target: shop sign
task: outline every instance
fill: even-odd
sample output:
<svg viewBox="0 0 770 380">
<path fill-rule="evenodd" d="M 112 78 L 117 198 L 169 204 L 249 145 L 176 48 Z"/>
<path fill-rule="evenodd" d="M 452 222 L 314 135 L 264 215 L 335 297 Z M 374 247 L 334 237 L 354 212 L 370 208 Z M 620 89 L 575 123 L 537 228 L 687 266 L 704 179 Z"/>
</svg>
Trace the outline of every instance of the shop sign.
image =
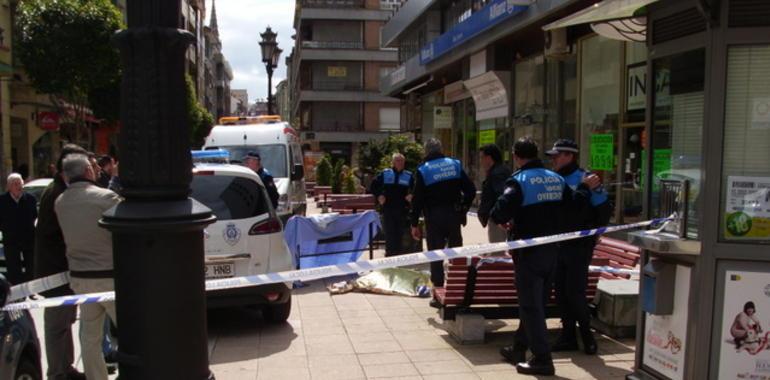
<svg viewBox="0 0 770 380">
<path fill-rule="evenodd" d="M 507 117 L 509 113 L 509 101 L 508 90 L 510 83 L 510 73 L 503 71 L 491 71 L 476 77 L 468 80 L 464 82 L 465 87 L 469 90 L 474 100 L 476 111 L 476 121 L 480 121 L 490 119 L 502 117 Z"/>
<path fill-rule="evenodd" d="M 495 144 L 496 142 L 496 130 L 494 129 L 491 129 L 487 130 L 483 130 L 479 131 L 479 146 L 483 146 L 489 144 Z"/>
<path fill-rule="evenodd" d="M 614 169 L 614 134 L 593 134 L 591 137 L 590 147 L 591 169 L 595 171 L 601 170 L 606 171 L 610 171 Z"/>
<path fill-rule="evenodd" d="M 328 66 L 327 71 L 327 76 L 330 77 L 347 77 L 347 67 L 343 66 Z"/>
<path fill-rule="evenodd" d="M 753 99 L 752 115 L 751 122 L 751 129 L 770 129 L 770 98 L 765 97 L 763 98 L 757 98 Z"/>
<path fill-rule="evenodd" d="M 727 180 L 724 229 L 726 237 L 733 239 L 770 239 L 770 177 L 729 176 Z M 770 307 L 767 312 L 770 316 Z M 770 379 L 770 370 L 767 375 Z"/>
<path fill-rule="evenodd" d="M 446 32 L 423 47 L 420 52 L 420 64 L 425 65 L 431 62 L 455 48 L 461 45 L 471 38 L 500 23 L 505 20 L 526 10 L 529 6 L 517 4 L 523 3 L 519 0 L 492 0 L 485 7 L 473 14 L 463 21 L 457 24 Z"/>
<path fill-rule="evenodd" d="M 770 330 L 770 273 L 762 272 L 736 271 L 726 271 L 725 276 L 724 303 L 722 309 L 722 323 L 720 327 L 719 339 L 717 343 L 720 354 L 719 359 L 719 379 L 770 379 Z"/>
<path fill-rule="evenodd" d="M 646 90 L 647 72 L 647 68 L 646 64 L 638 64 L 640 65 L 629 66 L 627 71 L 626 108 L 627 111 L 638 111 L 646 109 L 647 99 Z M 656 89 L 655 100 L 658 107 L 671 105 L 670 88 L 670 72 L 666 69 L 660 69 L 656 78 Z"/>
<path fill-rule="evenodd" d="M 691 268 L 677 264 L 674 292 L 674 307 L 671 315 L 653 315 L 645 312 L 643 353 L 642 362 L 644 366 L 654 370 L 669 379 L 680 380 L 684 378 L 686 341 L 687 337 L 688 307 L 689 301 Z"/>
<path fill-rule="evenodd" d="M 60 117 L 58 113 L 54 112 L 40 112 L 38 115 L 38 122 L 39 126 L 42 130 L 51 131 L 55 131 L 59 129 L 60 125 L 59 121 Z"/>
<path fill-rule="evenodd" d="M 464 99 L 470 98 L 471 96 L 470 92 L 468 92 L 463 83 L 463 81 L 458 81 L 449 84 L 444 87 L 444 104 L 451 104 Z"/>
<path fill-rule="evenodd" d="M 435 106 L 433 110 L 433 125 L 434 129 L 451 129 L 453 124 L 453 120 L 452 107 L 446 106 Z"/>
<path fill-rule="evenodd" d="M 390 80 L 391 86 L 393 86 L 405 80 L 406 78 L 406 68 L 403 64 L 402 66 L 400 66 L 390 74 Z"/>
</svg>

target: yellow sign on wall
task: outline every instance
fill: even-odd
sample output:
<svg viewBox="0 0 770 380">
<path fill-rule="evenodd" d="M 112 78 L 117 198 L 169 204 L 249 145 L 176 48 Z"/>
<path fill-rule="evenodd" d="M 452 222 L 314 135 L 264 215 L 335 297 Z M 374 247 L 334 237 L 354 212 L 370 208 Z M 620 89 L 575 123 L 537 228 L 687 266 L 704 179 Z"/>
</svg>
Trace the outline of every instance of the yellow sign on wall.
<svg viewBox="0 0 770 380">
<path fill-rule="evenodd" d="M 328 66 L 327 71 L 327 76 L 330 77 L 347 77 L 347 67 L 343 66 Z"/>
</svg>

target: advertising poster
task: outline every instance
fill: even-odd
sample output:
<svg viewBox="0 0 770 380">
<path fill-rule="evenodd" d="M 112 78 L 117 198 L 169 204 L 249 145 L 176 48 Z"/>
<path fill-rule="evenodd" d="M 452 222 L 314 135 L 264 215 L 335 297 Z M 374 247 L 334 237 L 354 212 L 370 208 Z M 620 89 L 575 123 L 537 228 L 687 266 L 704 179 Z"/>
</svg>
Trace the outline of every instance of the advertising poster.
<svg viewBox="0 0 770 380">
<path fill-rule="evenodd" d="M 672 380 L 679 380 L 684 378 L 685 358 L 685 351 L 686 345 L 691 268 L 677 264 L 676 275 L 673 313 L 669 315 L 660 315 L 645 314 L 645 338 L 642 363 L 646 366 Z"/>
<path fill-rule="evenodd" d="M 593 134 L 591 137 L 590 147 L 591 169 L 595 171 L 604 170 L 609 171 L 614 169 L 614 138 L 613 134 Z"/>
<path fill-rule="evenodd" d="M 768 346 L 770 322 L 770 274 L 765 272 L 726 271 L 723 312 L 719 343 L 719 379 L 726 380 L 744 379 L 751 380 L 770 380 L 770 351 Z"/>
<path fill-rule="evenodd" d="M 453 124 L 453 118 L 452 107 L 448 106 L 435 106 L 433 114 L 434 114 L 433 125 L 434 129 L 451 129 Z"/>
<path fill-rule="evenodd" d="M 770 239 L 770 177 L 729 176 L 727 182 L 725 208 L 725 236 L 732 239 L 761 240 Z"/>
<path fill-rule="evenodd" d="M 489 144 L 494 144 L 496 141 L 496 131 L 493 129 L 489 130 L 483 130 L 479 131 L 479 146 L 483 146 Z"/>
</svg>

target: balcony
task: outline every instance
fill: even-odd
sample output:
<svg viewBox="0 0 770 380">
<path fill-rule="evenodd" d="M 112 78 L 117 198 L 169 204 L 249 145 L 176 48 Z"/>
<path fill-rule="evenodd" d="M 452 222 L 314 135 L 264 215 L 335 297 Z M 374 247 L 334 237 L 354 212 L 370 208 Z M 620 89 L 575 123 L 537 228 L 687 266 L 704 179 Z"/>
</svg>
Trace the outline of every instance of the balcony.
<svg viewBox="0 0 770 380">
<path fill-rule="evenodd" d="M 359 41 L 302 41 L 301 48 L 320 49 L 363 49 L 363 42 Z"/>
<path fill-rule="evenodd" d="M 391 10 L 381 9 L 370 9 L 366 8 L 365 0 L 301 0 L 295 16 L 300 20 L 366 20 L 387 21 L 391 13 Z"/>
<path fill-rule="evenodd" d="M 307 8 L 364 8 L 366 0 L 301 0 L 301 6 Z"/>
<path fill-rule="evenodd" d="M 317 122 L 313 121 L 311 128 L 312 131 L 325 132 L 360 132 L 364 131 L 364 127 L 362 123 L 358 122 L 333 121 L 327 122 Z"/>
<path fill-rule="evenodd" d="M 317 80 L 312 82 L 312 89 L 302 89 L 304 90 L 327 91 L 358 91 L 363 90 L 363 85 L 360 83 L 348 83 L 341 81 L 321 80 Z"/>
</svg>

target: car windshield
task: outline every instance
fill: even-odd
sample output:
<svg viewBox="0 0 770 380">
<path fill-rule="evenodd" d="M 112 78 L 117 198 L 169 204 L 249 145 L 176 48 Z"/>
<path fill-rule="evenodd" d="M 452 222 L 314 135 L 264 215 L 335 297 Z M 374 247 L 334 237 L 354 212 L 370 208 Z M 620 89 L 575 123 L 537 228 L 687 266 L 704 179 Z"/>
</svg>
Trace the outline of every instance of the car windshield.
<svg viewBox="0 0 770 380">
<path fill-rule="evenodd" d="M 288 176 L 287 172 L 286 153 L 286 146 L 279 144 L 273 144 L 269 145 L 251 145 L 231 146 L 209 147 L 206 149 L 221 149 L 229 151 L 231 161 L 239 162 L 249 152 L 257 152 L 260 156 L 262 164 L 275 178 L 283 178 Z"/>
<path fill-rule="evenodd" d="M 263 189 L 256 181 L 246 178 L 229 176 L 207 175 L 195 175 L 191 184 L 192 192 L 192 197 L 211 209 L 219 221 L 250 218 L 270 212 L 265 198 Z"/>
</svg>

